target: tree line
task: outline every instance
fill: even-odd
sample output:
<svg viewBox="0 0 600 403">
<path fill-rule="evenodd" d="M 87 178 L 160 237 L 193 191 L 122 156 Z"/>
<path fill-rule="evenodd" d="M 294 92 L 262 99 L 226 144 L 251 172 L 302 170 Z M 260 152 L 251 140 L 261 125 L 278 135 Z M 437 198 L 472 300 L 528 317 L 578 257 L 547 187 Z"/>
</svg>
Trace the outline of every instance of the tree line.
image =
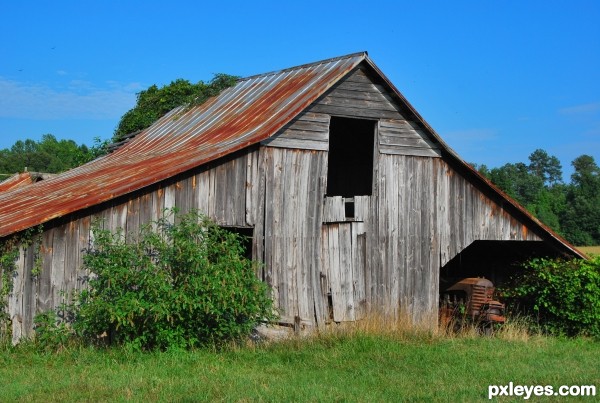
<svg viewBox="0 0 600 403">
<path fill-rule="evenodd" d="M 562 167 L 557 157 L 549 155 L 544 149 L 538 149 L 529 155 L 529 162 L 508 163 L 500 167 L 490 169 L 484 165 L 474 165 L 477 170 L 503 191 L 521 204 L 537 218 L 573 244 L 580 246 L 600 245 L 600 169 L 593 157 L 584 154 L 571 161 L 574 171 L 568 183 L 563 182 Z"/>
<path fill-rule="evenodd" d="M 10 148 L 0 149 L 0 181 L 5 179 L 17 173 L 27 171 L 32 172 L 55 173 L 59 173 L 88 162 L 101 155 L 102 151 L 98 145 L 90 147 L 84 144 L 78 145 L 74 140 L 58 140 L 53 134 L 44 134 L 41 140 L 37 141 L 30 139 L 16 141 Z"/>
<path fill-rule="evenodd" d="M 239 77 L 218 73 L 208 82 L 199 81 L 196 84 L 184 79 L 176 79 L 169 84 L 160 87 L 153 85 L 137 94 L 136 105 L 121 117 L 111 139 L 102 141 L 98 136 L 93 146 L 79 145 L 71 140 L 57 140 L 53 134 L 45 134 L 40 141 L 30 140 L 18 141 L 9 149 L 0 150 L 0 181 L 18 172 L 28 171 L 33 172 L 56 173 L 62 172 L 90 161 L 108 152 L 108 144 L 122 141 L 131 134 L 144 129 L 173 109 L 181 105 L 196 106 L 218 94 L 223 90 L 234 85 Z"/>
</svg>

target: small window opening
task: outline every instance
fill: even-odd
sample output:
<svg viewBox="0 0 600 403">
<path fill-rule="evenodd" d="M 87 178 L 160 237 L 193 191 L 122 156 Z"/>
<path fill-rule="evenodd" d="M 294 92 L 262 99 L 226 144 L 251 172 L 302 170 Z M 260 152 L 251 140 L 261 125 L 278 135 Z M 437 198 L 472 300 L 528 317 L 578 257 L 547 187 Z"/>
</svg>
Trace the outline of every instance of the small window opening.
<svg viewBox="0 0 600 403">
<path fill-rule="evenodd" d="M 375 121 L 336 117 L 332 117 L 330 122 L 329 141 L 327 189 L 327 196 L 340 196 L 349 198 L 360 195 L 372 195 L 374 141 L 375 129 Z"/>
<path fill-rule="evenodd" d="M 347 198 L 349 199 L 344 199 L 345 217 L 347 219 L 354 219 L 355 217 L 355 206 L 354 199 L 352 198 Z"/>
</svg>

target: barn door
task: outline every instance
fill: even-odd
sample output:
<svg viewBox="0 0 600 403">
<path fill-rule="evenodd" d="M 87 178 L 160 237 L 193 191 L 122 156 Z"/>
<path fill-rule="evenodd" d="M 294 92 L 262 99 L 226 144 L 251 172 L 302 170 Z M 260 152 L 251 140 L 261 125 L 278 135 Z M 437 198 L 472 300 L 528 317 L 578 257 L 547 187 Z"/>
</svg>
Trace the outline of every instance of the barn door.
<svg viewBox="0 0 600 403">
<path fill-rule="evenodd" d="M 322 284 L 329 309 L 329 318 L 336 322 L 359 320 L 364 317 L 366 308 L 365 289 L 365 258 L 366 236 L 361 222 L 348 222 L 346 223 L 330 223 L 323 226 L 322 247 Z"/>
</svg>

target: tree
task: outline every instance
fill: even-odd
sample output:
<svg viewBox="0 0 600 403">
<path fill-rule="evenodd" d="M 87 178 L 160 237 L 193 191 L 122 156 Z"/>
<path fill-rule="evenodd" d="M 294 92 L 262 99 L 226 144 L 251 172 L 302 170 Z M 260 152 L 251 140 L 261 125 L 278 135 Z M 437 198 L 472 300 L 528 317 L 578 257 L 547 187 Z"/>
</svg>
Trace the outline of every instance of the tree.
<svg viewBox="0 0 600 403">
<path fill-rule="evenodd" d="M 567 205 L 562 218 L 565 235 L 568 239 L 577 245 L 593 245 L 600 244 L 600 169 L 592 156 L 586 155 L 582 155 L 574 160 L 572 164 L 575 170 L 571 177 L 571 183 L 568 188 L 566 197 Z"/>
<path fill-rule="evenodd" d="M 510 196 L 526 207 L 530 205 L 534 204 L 543 188 L 543 180 L 536 176 L 530 174 L 529 167 L 523 163 L 508 163 L 501 167 L 491 169 L 489 175 L 490 180 L 494 183 Z"/>
<path fill-rule="evenodd" d="M 0 150 L 0 173 L 8 175 L 27 170 L 35 172 L 55 173 L 59 173 L 75 167 L 94 158 L 93 150 L 84 145 L 78 145 L 72 140 L 57 140 L 56 137 L 50 134 L 45 134 L 40 141 L 36 141 L 29 139 L 23 141 L 19 140 L 9 149 Z"/>
<path fill-rule="evenodd" d="M 159 88 L 155 85 L 150 86 L 149 88 L 138 93 L 136 105 L 122 116 L 113 137 L 114 143 L 123 140 L 125 136 L 148 127 L 158 119 L 176 107 L 184 105 L 199 105 L 211 97 L 217 95 L 223 90 L 235 84 L 237 77 L 224 74 L 216 74 L 212 80 L 207 83 L 200 81 L 195 84 L 183 79 L 178 79 L 165 86 Z"/>
<path fill-rule="evenodd" d="M 530 163 L 528 167 L 530 173 L 535 176 L 541 179 L 546 186 L 551 187 L 554 185 L 562 182 L 562 167 L 559 160 L 556 156 L 549 156 L 545 150 L 541 149 L 536 149 L 529 157 Z"/>
</svg>

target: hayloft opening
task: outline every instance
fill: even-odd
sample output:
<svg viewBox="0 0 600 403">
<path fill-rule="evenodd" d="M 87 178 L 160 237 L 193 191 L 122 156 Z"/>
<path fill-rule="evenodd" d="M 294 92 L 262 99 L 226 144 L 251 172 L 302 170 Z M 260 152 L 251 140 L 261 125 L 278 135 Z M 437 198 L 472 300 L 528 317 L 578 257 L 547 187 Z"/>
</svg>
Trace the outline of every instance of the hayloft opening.
<svg viewBox="0 0 600 403">
<path fill-rule="evenodd" d="M 327 188 L 327 196 L 340 196 L 348 198 L 355 196 L 372 195 L 373 167 L 375 125 L 376 121 L 337 117 L 331 117 L 329 133 L 329 142 Z"/>
</svg>

